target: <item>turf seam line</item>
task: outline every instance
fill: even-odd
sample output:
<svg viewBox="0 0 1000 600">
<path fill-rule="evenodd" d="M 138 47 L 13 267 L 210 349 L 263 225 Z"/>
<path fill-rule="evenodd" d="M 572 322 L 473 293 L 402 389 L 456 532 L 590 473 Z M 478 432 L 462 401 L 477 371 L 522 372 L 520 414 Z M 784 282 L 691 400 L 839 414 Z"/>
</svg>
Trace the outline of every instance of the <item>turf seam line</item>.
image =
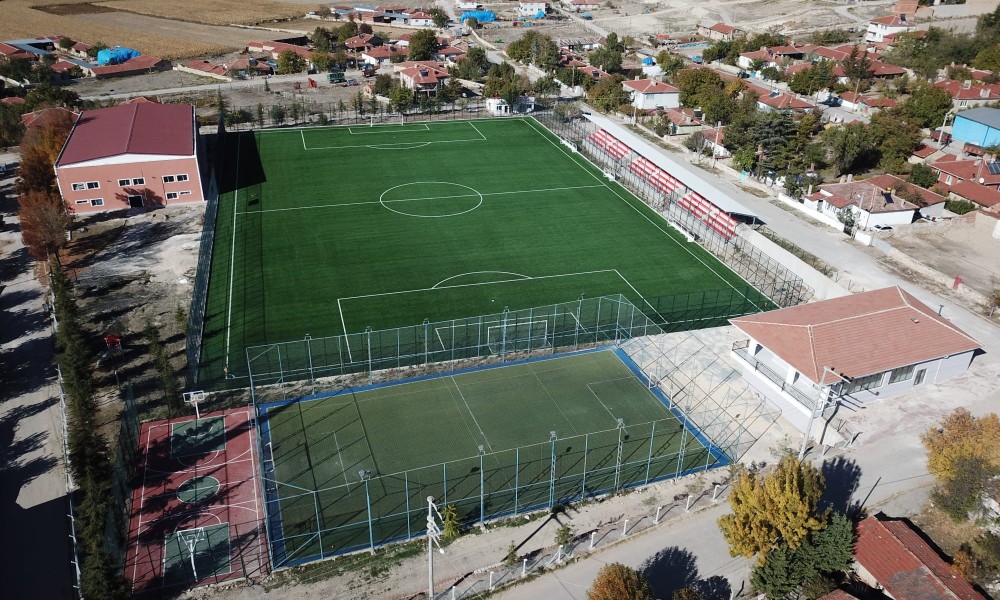
<svg viewBox="0 0 1000 600">
<path fill-rule="evenodd" d="M 529 364 L 529 370 L 552 404 L 558 410 L 560 414 L 573 431 L 573 435 L 576 436 L 580 435 L 571 421 L 553 397 L 538 374 L 534 369 L 532 365 Z"/>
<path fill-rule="evenodd" d="M 660 230 L 672 240 L 676 244 L 689 254 L 717 277 L 724 283 L 742 296 L 749 302 L 756 307 L 756 305 L 743 293 L 708 264 L 666 231 L 605 182 L 588 168 L 577 161 L 573 156 L 568 153 L 559 145 L 554 142 L 532 125 L 527 118 L 523 120 L 532 129 L 547 141 L 558 149 L 572 161 L 593 177 L 599 181 L 610 191 L 655 227 Z"/>
</svg>

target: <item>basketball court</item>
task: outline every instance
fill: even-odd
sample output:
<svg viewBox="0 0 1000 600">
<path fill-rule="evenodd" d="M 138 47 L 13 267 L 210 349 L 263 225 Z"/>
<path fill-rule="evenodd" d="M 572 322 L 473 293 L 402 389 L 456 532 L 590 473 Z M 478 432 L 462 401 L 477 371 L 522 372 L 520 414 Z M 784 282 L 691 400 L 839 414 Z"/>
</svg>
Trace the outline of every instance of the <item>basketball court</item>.
<svg viewBox="0 0 1000 600">
<path fill-rule="evenodd" d="M 126 573 L 135 594 L 167 588 L 201 585 L 263 574 L 267 566 L 266 537 L 264 532 L 256 466 L 257 445 L 250 408 L 204 414 L 197 418 L 188 417 L 142 424 L 140 435 L 139 486 L 133 496 Z"/>
</svg>

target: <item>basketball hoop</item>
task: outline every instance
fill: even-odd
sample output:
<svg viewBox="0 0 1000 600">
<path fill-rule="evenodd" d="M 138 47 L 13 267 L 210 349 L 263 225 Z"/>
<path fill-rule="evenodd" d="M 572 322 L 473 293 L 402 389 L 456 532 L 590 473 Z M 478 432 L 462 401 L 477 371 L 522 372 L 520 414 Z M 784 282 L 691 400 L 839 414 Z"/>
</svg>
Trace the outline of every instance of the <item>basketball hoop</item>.
<svg viewBox="0 0 1000 600">
<path fill-rule="evenodd" d="M 183 393 L 183 401 L 188 404 L 193 405 L 196 413 L 196 421 L 200 419 L 200 412 L 199 405 L 204 399 L 206 395 L 204 391 L 193 391 Z"/>
<path fill-rule="evenodd" d="M 194 577 L 194 582 L 198 581 L 197 567 L 195 561 L 195 550 L 198 543 L 205 540 L 206 536 L 204 526 L 176 533 L 179 540 L 188 551 L 190 563 Z"/>
</svg>

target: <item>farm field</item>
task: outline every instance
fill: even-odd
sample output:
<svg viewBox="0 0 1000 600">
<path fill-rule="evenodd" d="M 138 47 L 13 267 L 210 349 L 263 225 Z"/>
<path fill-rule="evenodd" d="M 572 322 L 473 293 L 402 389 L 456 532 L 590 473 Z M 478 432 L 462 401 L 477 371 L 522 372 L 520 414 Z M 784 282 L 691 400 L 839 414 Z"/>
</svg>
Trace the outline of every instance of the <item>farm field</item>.
<svg viewBox="0 0 1000 600">
<path fill-rule="evenodd" d="M 679 294 L 722 291 L 745 299 L 747 309 L 755 312 L 769 306 L 762 296 L 700 247 L 685 240 L 658 215 L 579 156 L 570 152 L 532 118 L 281 130 L 230 135 L 218 215 L 205 320 L 200 379 L 218 387 L 223 377 L 240 380 L 247 374 L 247 346 L 379 330 L 535 307 L 621 294 L 655 320 L 725 318 L 720 314 L 658 315 L 654 299 Z M 351 358 L 365 350 L 349 345 L 340 350 Z M 551 325 L 539 323 L 538 337 L 544 341 Z M 483 343 L 494 334 L 486 328 Z"/>
</svg>

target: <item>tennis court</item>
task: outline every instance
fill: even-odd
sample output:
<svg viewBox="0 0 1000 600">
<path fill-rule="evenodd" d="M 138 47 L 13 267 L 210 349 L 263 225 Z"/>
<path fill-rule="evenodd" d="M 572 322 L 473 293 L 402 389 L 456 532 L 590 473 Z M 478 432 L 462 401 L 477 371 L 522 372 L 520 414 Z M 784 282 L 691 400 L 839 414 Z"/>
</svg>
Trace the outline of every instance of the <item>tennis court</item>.
<svg viewBox="0 0 1000 600">
<path fill-rule="evenodd" d="M 658 215 L 531 119 L 492 120 L 277 130 L 229 135 L 215 237 L 201 358 L 201 379 L 208 388 L 247 376 L 247 346 L 378 330 L 572 301 L 578 298 L 623 295 L 652 318 L 698 320 L 730 316 L 710 307 L 697 314 L 659 314 L 655 298 L 677 294 L 723 290 L 745 298 L 750 311 L 768 307 L 770 302 L 696 244 L 688 242 Z"/>
<path fill-rule="evenodd" d="M 264 479 L 275 568 L 418 535 L 425 528 L 427 496 L 454 507 L 466 523 L 536 509 L 725 463 L 728 459 L 679 414 L 668 409 L 668 400 L 649 386 L 637 368 L 622 351 L 600 350 L 519 362 L 514 365 L 462 371 L 405 382 L 347 390 L 322 397 L 262 405 L 260 426 L 264 448 Z"/>
</svg>

